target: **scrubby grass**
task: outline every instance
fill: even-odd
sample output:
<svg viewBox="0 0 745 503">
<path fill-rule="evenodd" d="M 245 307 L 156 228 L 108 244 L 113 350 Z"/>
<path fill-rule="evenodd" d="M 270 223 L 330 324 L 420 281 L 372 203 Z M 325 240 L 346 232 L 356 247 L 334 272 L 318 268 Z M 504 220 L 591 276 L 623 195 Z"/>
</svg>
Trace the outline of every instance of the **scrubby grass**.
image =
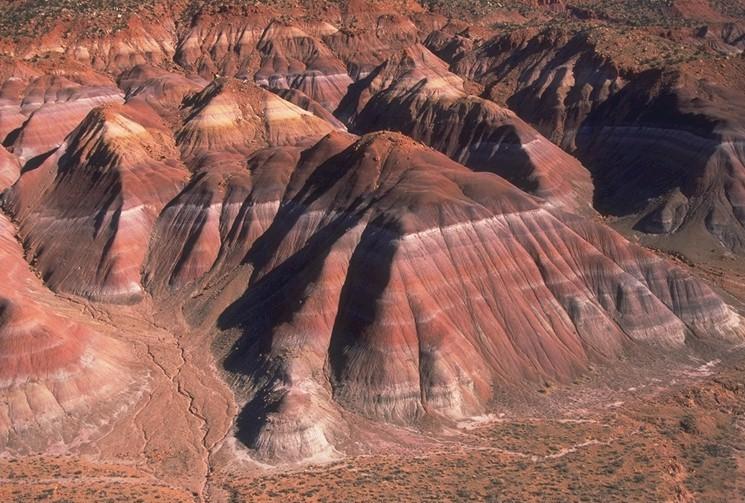
<svg viewBox="0 0 745 503">
<path fill-rule="evenodd" d="M 434 12 L 450 15 L 454 17 L 478 17 L 485 16 L 497 9 L 515 11 L 526 17 L 529 16 L 534 9 L 526 2 L 511 0 L 421 0 L 422 4 Z"/>
<path fill-rule="evenodd" d="M 41 35 L 58 21 L 72 21 L 80 19 L 93 21 L 101 27 L 105 26 L 113 31 L 122 28 L 126 19 L 131 13 L 147 9 L 154 4 L 154 0 L 16 0 L 0 4 L 0 36 L 15 38 L 27 36 L 34 37 Z"/>
</svg>

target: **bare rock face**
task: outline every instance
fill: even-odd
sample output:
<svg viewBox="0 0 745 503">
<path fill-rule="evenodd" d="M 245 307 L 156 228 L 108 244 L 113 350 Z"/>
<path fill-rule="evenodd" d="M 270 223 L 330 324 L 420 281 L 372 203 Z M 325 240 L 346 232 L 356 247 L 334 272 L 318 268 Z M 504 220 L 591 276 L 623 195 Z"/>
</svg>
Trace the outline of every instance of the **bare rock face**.
<svg viewBox="0 0 745 503">
<path fill-rule="evenodd" d="M 62 85 L 61 93 L 72 92 L 69 96 L 65 96 L 60 100 L 40 102 L 35 94 L 31 94 L 25 98 L 23 104 L 29 104 L 28 110 L 32 110 L 24 123 L 10 148 L 24 163 L 37 156 L 48 153 L 58 147 L 64 139 L 80 122 L 87 115 L 90 110 L 98 105 L 111 102 L 120 102 L 122 97 L 119 90 L 107 86 L 101 89 L 83 87 L 78 93 Z M 61 83 L 49 82 L 51 88 Z M 44 92 L 49 92 L 45 85 Z"/>
<path fill-rule="evenodd" d="M 20 232 L 32 261 L 40 271 L 45 282 L 53 289 L 107 302 L 132 302 L 141 298 L 140 270 L 154 220 L 164 205 L 177 194 L 188 173 L 177 161 L 178 154 L 168 131 L 160 124 L 160 118 L 148 109 L 135 109 L 130 106 L 109 107 L 94 109 L 56 152 L 35 169 L 25 173 L 7 196 L 6 205 L 20 223 Z"/>
<path fill-rule="evenodd" d="M 204 157 L 188 185 L 161 213 L 156 223 L 144 276 L 145 285 L 155 294 L 178 291 L 185 285 L 203 280 L 208 273 L 217 277 L 240 264 L 255 240 L 264 233 L 274 219 L 283 193 L 302 150 L 296 147 L 270 147 L 258 151 L 246 158 L 238 154 L 228 155 L 223 153 Z"/>
<path fill-rule="evenodd" d="M 330 112 L 335 110 L 353 82 L 367 74 L 397 52 L 419 42 L 420 34 L 417 25 L 406 16 L 391 13 L 389 9 L 379 10 L 368 2 L 357 3 L 351 2 L 342 8 L 332 5 L 323 5 L 322 14 L 306 19 L 300 12 L 296 21 L 287 22 L 280 12 L 270 7 L 245 7 L 241 17 L 219 17 L 205 8 L 198 14 L 188 32 L 179 40 L 174 59 L 183 68 L 207 78 L 224 76 L 253 81 L 262 86 L 278 89 L 293 89 L 301 92 Z M 415 2 L 409 2 L 408 8 L 418 7 Z"/>
<path fill-rule="evenodd" d="M 326 37 L 325 41 L 336 55 L 345 62 L 351 76 L 356 80 L 364 77 L 392 56 L 401 51 L 416 44 L 420 41 L 419 30 L 409 17 L 388 12 L 383 13 L 372 11 L 356 12 L 351 15 L 350 25 Z"/>
<path fill-rule="evenodd" d="M 79 308 L 61 301 L 49 292 L 29 268 L 23 257 L 23 251 L 14 237 L 15 229 L 6 217 L 0 216 L 0 384 L 0 448 L 6 453 L 41 452 L 87 440 L 87 436 L 109 423 L 126 410 L 136 397 L 137 368 L 127 345 L 102 334 L 94 327 L 79 320 Z"/>
<path fill-rule="evenodd" d="M 250 84 L 233 81 L 213 82 L 200 93 L 188 98 L 188 114 L 183 126 L 177 133 L 177 138 L 194 174 L 189 184 L 164 210 L 158 219 L 147 265 L 144 272 L 145 282 L 153 293 L 175 291 L 184 285 L 204 280 L 207 273 L 216 277 L 241 263 L 252 244 L 270 225 L 279 207 L 281 197 L 304 148 L 327 133 L 343 126 L 337 121 L 333 124 L 320 118 L 324 113 L 313 114 L 269 92 Z"/>
<path fill-rule="evenodd" d="M 208 79 L 218 75 L 243 79 L 251 78 L 258 67 L 259 61 L 256 46 L 266 27 L 273 18 L 273 13 L 252 12 L 250 16 L 242 17 L 222 17 L 201 13 L 185 35 L 179 38 L 174 57 L 174 61 L 189 72 L 196 73 Z"/>
<path fill-rule="evenodd" d="M 334 129 L 332 125 L 267 91 L 234 81 L 213 82 L 199 93 L 189 95 L 182 124 L 173 136 L 172 127 L 162 117 L 174 117 L 169 103 L 188 82 L 169 75 L 148 78 L 140 85 L 132 84 L 126 106 L 96 108 L 51 156 L 34 169 L 27 171 L 6 198 L 6 206 L 21 223 L 20 231 L 32 259 L 51 288 L 106 302 L 137 302 L 143 294 L 140 277 L 153 227 L 160 212 L 178 193 L 188 177 L 188 172 L 180 160 L 182 154 L 197 171 L 204 166 L 200 176 L 218 182 L 217 169 L 212 170 L 213 163 L 237 156 L 241 164 L 252 152 L 274 145 L 288 145 L 310 141 Z M 176 263 L 169 266 L 177 277 L 192 278 L 191 266 Z M 148 104 L 158 100 L 157 112 Z M 187 240 L 183 245 L 190 249 L 193 243 Z"/>
<path fill-rule="evenodd" d="M 312 23 L 307 25 L 287 24 L 272 17 L 269 12 L 258 12 L 248 18 L 230 21 L 216 20 L 208 15 L 200 16 L 190 31 L 180 42 L 176 54 L 176 61 L 184 67 L 197 72 L 204 77 L 225 76 L 254 81 L 261 86 L 285 89 L 296 89 L 311 98 L 329 111 L 333 111 L 346 93 L 346 89 L 352 81 L 343 62 L 333 54 L 322 38 L 335 34 L 339 30 L 326 22 Z"/>
<path fill-rule="evenodd" d="M 26 5 L 21 8 L 31 13 L 35 12 L 42 18 L 57 18 L 53 26 L 39 27 L 34 34 L 33 42 L 16 51 L 14 57 L 26 60 L 46 59 L 51 56 L 64 58 L 72 65 L 78 65 L 104 73 L 116 74 L 141 64 L 162 65 L 172 61 L 175 53 L 177 8 L 161 4 L 148 9 L 148 16 L 122 15 L 126 10 L 120 5 L 100 6 L 99 10 L 91 4 L 79 4 L 63 7 L 59 5 Z M 68 16 L 77 12 L 77 19 L 72 22 Z M 60 9 L 57 13 L 45 11 L 45 8 Z"/>
<path fill-rule="evenodd" d="M 487 100 L 465 94 L 462 80 L 448 71 L 446 66 L 426 49 L 420 46 L 405 50 L 400 56 L 389 60 L 357 85 L 346 104 L 346 114 L 356 131 L 371 131 L 385 129 L 400 131 L 431 146 L 477 171 L 488 171 L 500 175 L 522 189 L 575 211 L 588 211 L 592 200 L 592 186 L 588 172 L 579 162 L 548 141 L 511 112 Z"/>
<path fill-rule="evenodd" d="M 705 25 L 699 28 L 696 34 L 721 52 L 730 55 L 736 55 L 741 54 L 745 49 L 745 25 L 741 22 L 727 22 L 723 23 L 714 23 Z"/>
</svg>

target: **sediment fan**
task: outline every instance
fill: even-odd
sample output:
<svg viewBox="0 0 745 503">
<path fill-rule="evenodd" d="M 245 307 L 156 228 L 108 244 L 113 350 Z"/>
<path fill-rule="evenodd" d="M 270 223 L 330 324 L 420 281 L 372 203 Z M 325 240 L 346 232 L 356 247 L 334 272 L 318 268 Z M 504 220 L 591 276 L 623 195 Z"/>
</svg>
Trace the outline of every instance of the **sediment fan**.
<svg viewBox="0 0 745 503">
<path fill-rule="evenodd" d="M 631 227 L 682 242 L 686 232 L 730 254 L 740 252 L 745 238 L 742 92 L 679 71 L 630 70 L 603 53 L 592 37 L 551 28 L 478 33 L 410 1 L 398 10 L 379 2 L 350 2 L 314 8 L 233 5 L 218 10 L 154 1 L 153 16 L 134 13 L 118 31 L 101 35 L 71 25 L 33 40 L 2 40 L 8 51 L 0 62 L 0 446 L 4 453 L 86 453 L 105 459 L 135 459 L 202 496 L 216 467 L 249 460 L 269 464 L 325 459 L 374 449 L 382 437 L 446 425 L 499 410 L 499 394 L 532 393 L 537 385 L 571 382 L 594 365 L 610 366 L 632 354 L 694 355 L 743 343 L 745 324 L 723 294 L 690 270 L 627 239 L 606 224 L 600 213 L 632 218 Z M 743 44 L 734 27 L 717 31 L 716 48 L 740 54 Z M 174 411 L 172 442 L 167 408 Z"/>
</svg>

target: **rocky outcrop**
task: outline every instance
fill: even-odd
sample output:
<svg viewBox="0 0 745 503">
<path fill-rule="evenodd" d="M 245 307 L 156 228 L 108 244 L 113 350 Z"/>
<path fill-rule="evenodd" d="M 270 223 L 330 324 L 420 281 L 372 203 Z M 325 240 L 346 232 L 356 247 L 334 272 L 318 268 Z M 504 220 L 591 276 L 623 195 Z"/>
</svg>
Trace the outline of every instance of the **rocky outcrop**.
<svg viewBox="0 0 745 503">
<path fill-rule="evenodd" d="M 171 72 L 149 65 L 138 65 L 119 75 L 118 84 L 125 94 L 125 99 L 128 103 L 141 101 L 154 110 L 176 128 L 180 120 L 180 108 L 185 98 L 189 95 L 197 93 L 203 89 L 210 82 L 198 77 L 187 77 L 181 74 Z"/>
<path fill-rule="evenodd" d="M 180 37 L 173 60 L 189 72 L 197 73 L 205 78 L 211 79 L 216 75 L 246 79 L 251 78 L 258 67 L 259 57 L 256 51 L 256 46 L 265 28 L 272 18 L 274 13 L 264 13 L 253 11 L 247 17 L 221 17 L 204 13 L 197 15 L 186 33 Z"/>
<path fill-rule="evenodd" d="M 418 28 L 410 19 L 403 15 L 371 11 L 354 13 L 346 26 L 342 29 L 325 37 L 325 41 L 331 49 L 346 65 L 349 73 L 355 81 L 364 77 L 389 58 L 399 52 L 418 43 L 420 39 Z"/>
<path fill-rule="evenodd" d="M 306 29 L 301 25 L 283 23 L 267 11 L 258 11 L 246 19 L 216 20 L 208 15 L 198 16 L 193 27 L 179 43 L 175 59 L 181 66 L 209 78 L 224 76 L 254 81 L 259 85 L 275 88 L 297 89 L 332 112 L 345 93 L 348 86 L 352 81 L 343 62 L 336 57 L 323 41 L 323 37 L 332 36 L 338 29 L 328 23 L 309 24 Z"/>
<path fill-rule="evenodd" d="M 201 92 L 189 98 L 187 119 L 177 134 L 181 149 L 194 173 L 188 187 L 164 209 L 158 220 L 147 266 L 144 275 L 146 285 L 155 293 L 176 290 L 185 284 L 199 282 L 209 272 L 216 277 L 240 263 L 254 242 L 271 223 L 279 207 L 281 196 L 304 147 L 316 141 L 325 134 L 343 126 L 331 116 L 334 124 L 319 117 L 329 113 L 322 108 L 314 114 L 251 84 L 223 80 L 209 85 Z M 292 94 L 297 100 L 299 91 L 283 90 L 280 94 Z M 313 102 L 307 101 L 308 108 L 313 108 Z M 162 238 L 169 245 L 163 247 Z"/>
<path fill-rule="evenodd" d="M 745 49 L 745 23 L 728 22 L 726 23 L 713 23 L 702 26 L 697 30 L 696 35 L 704 40 L 709 46 L 718 51 L 725 54 L 732 55 L 742 54 Z"/>
<path fill-rule="evenodd" d="M 290 88 L 299 90 L 332 112 L 338 105 L 352 81 L 346 70 L 345 65 L 321 42 L 295 26 L 289 26 L 273 21 L 265 30 L 256 47 L 261 57 L 261 66 L 254 76 L 256 83 L 275 88 Z M 336 29 L 328 24 L 329 33 L 334 33 Z"/>
<path fill-rule="evenodd" d="M 191 287 L 211 277 L 217 278 L 241 263 L 249 249 L 271 224 L 279 208 L 280 201 L 293 169 L 299 159 L 301 150 L 296 147 L 270 147 L 258 151 L 247 158 L 239 154 L 227 155 L 223 153 L 205 156 L 196 168 L 196 173 L 183 191 L 164 208 L 156 223 L 144 275 L 145 285 L 156 295 L 172 292 L 177 293 L 188 283 Z"/>
<path fill-rule="evenodd" d="M 594 205 L 601 213 L 633 219 L 635 230 L 658 235 L 693 233 L 704 247 L 737 251 L 742 249 L 744 237 L 740 209 L 743 126 L 737 112 L 741 111 L 743 101 L 739 95 L 709 78 L 695 76 L 702 72 L 711 73 L 704 64 L 674 71 L 655 70 L 639 71 L 625 70 L 606 53 L 602 54 L 587 33 L 571 34 L 551 29 L 540 31 L 526 29 L 498 36 L 478 45 L 465 36 L 444 31 L 432 33 L 427 40 L 428 46 L 450 62 L 455 72 L 480 82 L 491 99 L 505 103 L 554 142 L 579 158 L 592 171 L 595 188 Z M 716 42 L 716 50 L 732 54 L 738 42 L 738 28 L 729 22 L 699 30 L 698 36 Z M 720 63 L 716 73 L 741 75 L 738 63 Z"/>
</svg>

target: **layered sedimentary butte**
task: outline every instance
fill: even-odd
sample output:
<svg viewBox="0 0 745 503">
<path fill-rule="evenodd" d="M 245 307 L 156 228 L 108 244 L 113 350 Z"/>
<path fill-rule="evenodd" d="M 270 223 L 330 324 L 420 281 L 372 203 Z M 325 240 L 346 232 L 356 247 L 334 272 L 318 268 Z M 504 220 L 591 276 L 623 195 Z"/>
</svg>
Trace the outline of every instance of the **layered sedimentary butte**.
<svg viewBox="0 0 745 503">
<path fill-rule="evenodd" d="M 485 412 L 494 387 L 546 379 L 566 382 L 592 362 L 614 360 L 629 344 L 653 344 L 659 352 L 682 347 L 690 337 L 736 341 L 741 337 L 740 319 L 707 287 L 656 257 L 633 246 L 612 231 L 583 218 L 566 214 L 530 197 L 494 175 L 476 173 L 404 137 L 387 133 L 368 135 L 350 144 L 348 136 L 328 137 L 312 148 L 334 153 L 321 164 L 299 162 L 270 228 L 250 248 L 245 261 L 251 272 L 246 293 L 222 315 L 220 323 L 226 327 L 239 326 L 245 334 L 228 357 L 228 369 L 249 373 L 252 383 L 261 383 L 247 409 L 267 421 L 241 432 L 259 452 L 309 455 L 305 450 L 287 452 L 288 429 L 301 437 L 309 434 L 297 418 L 296 402 L 305 404 L 327 443 L 338 441 L 339 422 L 330 412 L 333 403 L 371 418 L 409 425 L 426 414 L 460 418 Z"/>
<path fill-rule="evenodd" d="M 442 62 L 422 46 L 415 46 L 388 60 L 356 85 L 348 100 L 340 110 L 358 132 L 384 129 L 400 131 L 433 147 L 475 170 L 496 173 L 522 189 L 572 210 L 581 211 L 589 209 L 592 198 L 592 185 L 588 172 L 577 160 L 566 154 L 509 111 L 490 101 L 466 93 L 461 79 L 450 73 Z"/>
<path fill-rule="evenodd" d="M 744 180 L 740 177 L 745 167 L 745 124 L 742 119 L 745 105 L 738 94 L 719 85 L 712 84 L 675 72 L 649 72 L 602 105 L 584 124 L 578 134 L 577 141 L 589 165 L 604 165 L 596 177 L 598 200 L 604 210 L 617 214 L 638 212 L 643 215 L 635 227 L 645 232 L 660 234 L 704 230 L 729 250 L 741 251 L 745 245 L 745 216 L 742 209 L 745 204 Z M 640 157 L 632 152 L 644 152 Z"/>
<path fill-rule="evenodd" d="M 527 28 L 477 41 L 447 26 L 428 35 L 426 46 L 449 62 L 452 71 L 484 85 L 484 95 L 507 105 L 554 142 L 581 160 L 593 174 L 595 207 L 603 213 L 633 219 L 636 231 L 661 235 L 676 234 L 706 241 L 706 246 L 741 252 L 744 240 L 743 223 L 740 217 L 744 134 L 742 94 L 730 86 L 744 74 L 741 63 L 717 63 L 721 67 L 713 71 L 705 59 L 674 69 L 639 69 L 627 60 L 617 61 L 586 32 L 577 34 L 553 28 L 542 30 Z M 690 44 L 714 48 L 714 52 L 730 57 L 743 52 L 737 48 L 737 25 L 726 23 L 708 25 L 697 31 L 674 36 L 691 38 Z M 649 47 L 640 46 L 634 54 L 652 53 Z"/>
<path fill-rule="evenodd" d="M 165 204 L 176 195 L 189 174 L 180 163 L 171 137 L 163 132 L 159 117 L 149 110 L 126 106 L 107 106 L 93 110 L 67 138 L 64 144 L 35 169 L 26 172 L 5 197 L 5 203 L 20 223 L 20 233 L 31 260 L 49 287 L 56 291 L 73 293 L 87 298 L 107 301 L 132 302 L 141 298 L 140 271 L 154 220 Z"/>
<path fill-rule="evenodd" d="M 745 333 L 740 316 L 704 282 L 603 225 L 591 206 L 610 213 L 627 203 L 648 232 L 674 233 L 696 219 L 732 250 L 741 245 L 743 134 L 738 106 L 723 114 L 726 90 L 676 74 L 625 75 L 582 35 L 567 37 L 556 31 L 478 38 L 412 3 L 405 13 L 354 1 L 344 8 L 333 5 L 307 16 L 257 6 L 185 11 L 157 22 L 136 16 L 107 38 L 73 31 L 55 46 L 48 37 L 13 49 L 27 61 L 4 65 L 0 74 L 0 187 L 4 215 L 0 221 L 0 319 L 0 441 L 0 445 L 42 451 L 51 443 L 78 447 L 120 413 L 139 426 L 140 416 L 115 400 L 132 402 L 154 377 L 172 387 L 191 438 L 201 439 L 193 457 L 208 480 L 218 447 L 232 439 L 264 462 L 295 461 L 341 454 L 359 429 L 380 423 L 410 427 L 478 416 L 501 406 L 494 393 L 530 393 L 538 385 L 570 382 L 594 364 L 610 365 L 635 350 L 676 354 L 741 342 Z M 153 321 L 144 332 L 148 369 L 133 363 L 129 325 L 115 329 L 124 314 Z M 218 373 L 231 383 L 233 396 L 214 408 L 208 396 Z M 120 316 L 104 317 L 108 328 L 88 317 L 91 307 Z M 203 349 L 212 345 L 219 370 L 212 369 Z M 143 433 L 144 451 L 153 441 Z"/>
<path fill-rule="evenodd" d="M 139 391 L 141 365 L 135 365 L 127 344 L 101 333 L 100 329 L 86 322 L 78 306 L 58 300 L 33 273 L 23 258 L 23 251 L 15 238 L 15 228 L 5 216 L 0 216 L 0 363 L 0 445 L 4 452 L 43 452 L 82 442 L 115 419 L 129 407 Z"/>
<path fill-rule="evenodd" d="M 61 75 L 41 75 L 24 82 L 13 83 L 12 93 L 5 93 L 2 107 L 3 129 L 6 134 L 4 144 L 24 163 L 49 152 L 58 147 L 69 132 L 76 127 L 91 109 L 98 105 L 109 102 L 122 102 L 122 94 L 113 82 L 108 82 L 101 76 L 91 74 Z"/>
<path fill-rule="evenodd" d="M 569 34 L 560 30 L 550 29 L 539 31 L 527 28 L 504 35 L 497 35 L 479 44 L 446 28 L 431 33 L 425 43 L 432 50 L 447 60 L 455 73 L 482 83 L 485 88 L 484 94 L 494 100 L 506 103 L 525 120 L 532 124 L 550 140 L 569 151 L 574 151 L 574 138 L 582 122 L 595 107 L 621 88 L 626 82 L 619 67 L 610 59 L 601 55 L 586 34 Z"/>
</svg>

